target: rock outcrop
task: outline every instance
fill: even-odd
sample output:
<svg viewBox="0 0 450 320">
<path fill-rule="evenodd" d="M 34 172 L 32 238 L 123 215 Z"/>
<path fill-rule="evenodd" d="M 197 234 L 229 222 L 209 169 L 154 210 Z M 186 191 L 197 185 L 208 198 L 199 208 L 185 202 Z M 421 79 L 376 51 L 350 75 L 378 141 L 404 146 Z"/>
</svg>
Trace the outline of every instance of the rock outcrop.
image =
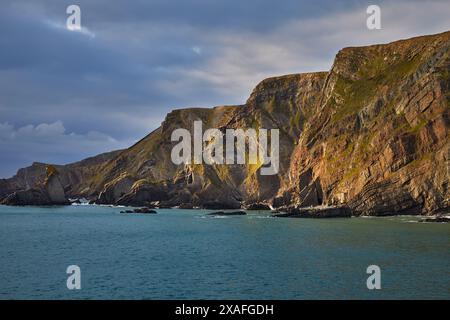
<svg viewBox="0 0 450 320">
<path fill-rule="evenodd" d="M 304 218 L 346 218 L 351 217 L 352 213 L 351 208 L 344 206 L 334 206 L 330 207 L 314 207 L 304 208 L 292 207 L 288 208 L 287 212 L 279 213 L 274 214 L 273 216 L 278 217 Z"/>
<path fill-rule="evenodd" d="M 266 204 L 267 203 L 255 202 L 257 203 L 252 203 L 248 205 L 245 205 L 245 209 L 248 210 L 271 210 L 270 205 Z"/>
<path fill-rule="evenodd" d="M 0 179 L 0 199 L 1 199 L 14 192 L 27 189 L 38 188 L 46 178 L 47 174 L 46 169 L 49 165 L 53 166 L 58 172 L 58 176 L 68 198 L 82 198 L 91 199 L 97 195 L 92 195 L 92 190 L 90 182 L 96 175 L 100 167 L 106 165 L 109 161 L 117 156 L 123 150 L 113 151 L 114 152 L 105 153 L 66 165 L 62 165 L 48 164 L 36 162 L 30 166 L 25 168 L 19 169 L 16 175 L 8 179 Z"/>
<path fill-rule="evenodd" d="M 448 223 L 450 222 L 450 218 L 446 217 L 431 217 L 429 218 L 425 218 L 419 221 L 419 222 L 428 223 Z"/>
<path fill-rule="evenodd" d="M 143 206 L 158 202 L 160 207 L 182 206 L 215 209 L 235 209 L 245 206 L 257 208 L 260 203 L 296 210 L 303 207 L 316 206 L 347 206 L 355 215 L 440 214 L 449 210 L 450 113 L 450 31 L 441 34 L 419 37 L 387 44 L 343 49 L 338 53 L 330 71 L 282 76 L 266 79 L 257 85 L 244 105 L 181 109 L 170 112 L 159 127 L 130 148 L 84 160 L 75 164 L 56 166 L 65 194 L 72 198 L 83 197 L 98 203 Z M 204 131 L 208 128 L 231 129 L 280 129 L 279 173 L 271 176 L 259 175 L 262 164 L 246 165 L 205 165 L 200 164 L 174 165 L 170 159 L 172 147 L 171 134 L 175 129 L 184 128 L 193 133 L 193 122 L 202 120 Z M 21 169 L 14 178 L 0 180 L 0 199 L 14 197 L 31 201 L 40 200 L 38 184 L 45 178 L 45 164 L 34 164 L 30 168 Z M 61 190 L 52 185 L 52 198 L 61 199 Z"/>
<path fill-rule="evenodd" d="M 46 175 L 45 179 L 42 183 L 36 182 L 36 187 L 16 191 L 9 195 L 1 201 L 1 204 L 10 205 L 67 205 L 71 203 L 66 196 L 65 192 L 60 180 L 58 171 L 52 166 L 46 166 Z"/>
<path fill-rule="evenodd" d="M 228 212 L 222 211 L 218 211 L 216 212 L 209 213 L 206 215 L 211 216 L 233 216 L 246 215 L 246 212 L 244 211 L 234 211 Z"/>
</svg>

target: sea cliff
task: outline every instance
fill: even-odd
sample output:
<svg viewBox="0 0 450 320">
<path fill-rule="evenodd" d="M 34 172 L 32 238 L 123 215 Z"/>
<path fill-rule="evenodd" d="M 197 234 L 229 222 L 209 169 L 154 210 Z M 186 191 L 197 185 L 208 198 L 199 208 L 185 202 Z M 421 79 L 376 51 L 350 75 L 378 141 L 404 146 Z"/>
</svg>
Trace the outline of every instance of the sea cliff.
<svg viewBox="0 0 450 320">
<path fill-rule="evenodd" d="M 179 109 L 169 113 L 159 127 L 130 148 L 101 155 L 72 164 L 54 167 L 65 198 L 86 198 L 98 203 L 143 206 L 157 202 L 162 206 L 198 207 L 218 209 L 249 207 L 257 203 L 275 207 L 297 208 L 313 206 L 343 206 L 350 209 L 353 215 L 437 214 L 449 211 L 450 103 L 450 32 L 413 38 L 380 45 L 346 48 L 339 51 L 329 72 L 294 74 L 266 79 L 257 85 L 244 105 Z M 258 174 L 262 165 L 174 165 L 170 158 L 172 146 L 171 133 L 179 127 L 193 131 L 193 121 L 202 120 L 204 128 L 280 129 L 280 170 L 276 175 L 265 176 Z M 20 169 L 15 177 L 0 180 L 0 197 L 4 204 L 18 205 L 41 204 L 36 191 L 48 182 L 48 165 L 35 163 L 31 167 Z M 18 197 L 25 192 L 35 195 Z M 61 201 L 61 193 L 59 189 L 57 199 Z"/>
</svg>

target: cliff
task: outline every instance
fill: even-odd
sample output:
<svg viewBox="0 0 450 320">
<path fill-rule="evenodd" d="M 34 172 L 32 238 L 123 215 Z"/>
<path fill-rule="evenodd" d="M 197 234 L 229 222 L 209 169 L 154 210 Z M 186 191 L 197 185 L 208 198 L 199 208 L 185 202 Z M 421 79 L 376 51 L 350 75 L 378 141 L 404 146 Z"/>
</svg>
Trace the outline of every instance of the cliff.
<svg viewBox="0 0 450 320">
<path fill-rule="evenodd" d="M 356 214 L 378 215 L 393 214 L 418 214 L 437 213 L 449 207 L 449 118 L 450 32 L 399 41 L 389 44 L 357 48 L 345 48 L 338 53 L 323 90 L 319 112 L 303 131 L 292 157 L 289 182 L 279 195 L 290 195 L 289 201 L 299 206 L 313 204 L 348 204 Z"/>
<path fill-rule="evenodd" d="M 337 55 L 331 70 L 327 72 L 296 74 L 266 79 L 257 85 L 244 105 L 215 107 L 210 109 L 194 108 L 175 110 L 168 114 L 160 127 L 126 150 L 116 152 L 64 166 L 57 166 L 66 193 L 71 197 L 87 197 L 100 203 L 134 205 L 145 205 L 157 200 L 164 206 L 184 205 L 211 208 L 236 208 L 250 204 L 264 202 L 275 206 L 348 205 L 356 215 L 429 214 L 442 212 L 449 207 L 448 181 L 450 148 L 448 132 L 450 103 L 450 31 L 441 34 L 414 38 L 381 45 L 342 49 Z M 193 122 L 201 119 L 204 128 L 219 128 L 223 132 L 228 128 L 280 129 L 280 169 L 277 175 L 265 176 L 259 174 L 261 165 L 174 165 L 170 158 L 172 146 L 171 135 L 176 128 L 183 128 L 193 131 Z M 44 164 L 35 164 L 29 168 L 21 169 L 15 177 L 0 181 L 0 198 L 19 190 L 36 187 Z"/>
<path fill-rule="evenodd" d="M 62 165 L 50 164 L 57 170 L 59 179 L 69 198 L 75 198 L 88 196 L 89 190 L 85 183 L 99 168 L 111 159 L 117 156 L 122 150 L 105 153 L 66 165 Z M 49 164 L 35 162 L 30 166 L 25 168 L 19 169 L 16 175 L 8 179 L 0 179 L 0 199 L 16 191 L 30 189 L 42 186 L 47 176 L 47 168 Z"/>
<path fill-rule="evenodd" d="M 4 198 L 1 202 L 1 204 L 10 205 L 27 205 L 31 204 L 36 205 L 65 205 L 70 204 L 61 182 L 59 173 L 55 167 L 51 165 L 47 165 L 45 168 L 45 179 L 41 182 L 37 182 L 33 187 L 15 191 Z"/>
</svg>

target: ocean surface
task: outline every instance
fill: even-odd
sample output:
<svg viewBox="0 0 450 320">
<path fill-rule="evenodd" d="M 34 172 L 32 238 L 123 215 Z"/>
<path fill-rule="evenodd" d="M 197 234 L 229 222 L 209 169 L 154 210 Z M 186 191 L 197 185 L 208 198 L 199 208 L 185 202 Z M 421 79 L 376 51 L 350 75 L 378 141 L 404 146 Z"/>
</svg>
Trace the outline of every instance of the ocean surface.
<svg viewBox="0 0 450 320">
<path fill-rule="evenodd" d="M 81 205 L 61 207 L 12 207 L 0 206 L 0 299 L 420 299 L 450 299 L 450 224 L 428 223 L 417 223 L 417 218 L 408 217 L 331 219 L 298 219 L 269 217 L 269 212 L 249 212 L 248 216 L 218 217 L 205 216 L 208 210 L 159 209 L 157 215 L 121 214 L 123 208 Z M 66 284 L 67 278 L 66 269 L 69 265 L 78 265 L 81 270 L 81 290 L 68 290 Z M 366 267 L 377 264 L 381 269 L 381 290 L 368 290 Z"/>
</svg>

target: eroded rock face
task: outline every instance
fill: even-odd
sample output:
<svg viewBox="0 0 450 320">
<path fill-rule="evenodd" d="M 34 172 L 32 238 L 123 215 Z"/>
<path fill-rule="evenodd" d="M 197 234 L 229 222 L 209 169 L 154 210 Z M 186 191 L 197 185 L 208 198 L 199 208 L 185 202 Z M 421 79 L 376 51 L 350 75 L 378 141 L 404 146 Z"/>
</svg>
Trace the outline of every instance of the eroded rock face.
<svg viewBox="0 0 450 320">
<path fill-rule="evenodd" d="M 215 107 L 210 109 L 196 108 L 174 110 L 167 115 L 161 126 L 128 149 L 84 160 L 78 163 L 59 167 L 59 179 L 66 194 L 73 198 L 84 197 L 101 203 L 145 206 L 158 200 L 161 208 L 184 205 L 213 209 L 238 208 L 245 204 L 269 203 L 274 207 L 294 208 L 327 205 L 349 206 L 355 215 L 428 214 L 445 212 L 449 207 L 450 115 L 450 32 L 405 40 L 383 45 L 342 49 L 337 55 L 330 72 L 296 74 L 266 79 L 257 85 L 244 105 Z M 171 135 L 175 129 L 184 128 L 193 132 L 193 122 L 201 120 L 204 128 L 235 129 L 280 129 L 280 169 L 278 174 L 271 176 L 260 176 L 261 165 L 173 165 L 170 156 L 172 148 Z M 31 168 L 21 169 L 13 179 L 0 180 L 0 197 L 25 189 L 36 188 L 36 182 L 45 177 L 44 164 L 34 164 Z M 51 186 L 53 199 L 61 199 L 61 189 Z M 36 198 L 36 191 L 14 197 Z"/>
<path fill-rule="evenodd" d="M 257 203 L 252 203 L 245 206 L 245 209 L 248 210 L 271 210 L 271 209 L 269 205 L 264 203 L 259 202 Z"/>
<path fill-rule="evenodd" d="M 22 190 L 16 191 L 4 198 L 1 202 L 1 204 L 6 205 L 16 206 L 35 205 L 39 206 L 40 205 L 51 205 L 50 200 L 47 194 L 41 189 L 31 188 L 33 189 Z"/>
<path fill-rule="evenodd" d="M 356 215 L 427 214 L 444 212 L 449 206 L 449 138 L 450 32 L 439 35 L 415 38 L 396 42 L 386 45 L 343 49 L 338 54 L 323 91 L 323 96 L 319 114 L 311 120 L 305 131 L 301 133 L 297 147 L 293 154 L 290 170 L 291 179 L 280 191 L 279 195 L 290 193 L 293 205 L 348 204 Z"/>
<path fill-rule="evenodd" d="M 114 201 L 114 203 L 119 205 L 134 206 L 138 206 L 147 205 L 155 201 L 164 201 L 168 199 L 168 188 L 164 185 L 160 185 L 147 183 L 137 181 L 139 182 L 134 183 L 129 191 Z"/>
<path fill-rule="evenodd" d="M 125 173 L 124 173 L 115 179 L 105 184 L 103 191 L 99 195 L 97 203 L 102 204 L 115 204 L 120 198 L 126 194 L 131 191 L 131 187 L 132 187 L 135 181 L 134 181 L 133 177 Z"/>
<path fill-rule="evenodd" d="M 57 173 L 52 173 L 52 174 L 48 176 L 44 184 L 44 187 L 49 199 L 52 204 L 68 204 L 68 200 L 65 194 L 65 192 Z"/>
</svg>

